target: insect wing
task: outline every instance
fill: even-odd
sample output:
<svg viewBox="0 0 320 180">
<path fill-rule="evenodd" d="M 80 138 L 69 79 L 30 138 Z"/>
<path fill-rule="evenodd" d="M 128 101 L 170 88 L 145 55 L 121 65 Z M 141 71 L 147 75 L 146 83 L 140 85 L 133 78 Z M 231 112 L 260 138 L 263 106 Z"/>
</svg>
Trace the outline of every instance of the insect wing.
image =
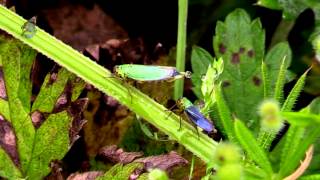
<svg viewBox="0 0 320 180">
<path fill-rule="evenodd" d="M 127 76 L 128 77 L 135 80 L 144 81 L 150 81 L 167 80 L 172 78 L 177 75 L 179 75 L 179 72 L 173 67 L 155 66 L 135 65 L 129 65 L 128 68 L 122 70 L 124 71 L 124 72 Z"/>
<path fill-rule="evenodd" d="M 204 130 L 208 132 L 212 132 L 214 128 L 212 123 L 206 118 L 202 115 L 198 108 L 194 107 L 196 106 L 191 106 L 187 108 L 186 107 L 185 111 L 187 115 L 190 119 L 192 121 L 198 126 Z"/>
</svg>

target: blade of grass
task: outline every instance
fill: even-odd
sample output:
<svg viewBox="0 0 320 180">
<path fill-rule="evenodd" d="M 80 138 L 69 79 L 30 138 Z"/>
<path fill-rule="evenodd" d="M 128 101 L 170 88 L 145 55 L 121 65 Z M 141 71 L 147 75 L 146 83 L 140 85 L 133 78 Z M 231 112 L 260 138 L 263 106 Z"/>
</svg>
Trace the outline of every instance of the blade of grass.
<svg viewBox="0 0 320 180">
<path fill-rule="evenodd" d="M 168 111 L 167 109 L 136 89 L 128 85 L 124 86 L 122 82 L 115 78 L 106 78 L 111 76 L 111 72 L 107 70 L 93 61 L 86 57 L 41 29 L 37 27 L 37 33 L 32 38 L 27 39 L 20 35 L 22 32 L 21 27 L 27 21 L 3 6 L 0 6 L 0 29 L 4 30 L 53 60 L 70 71 L 80 77 L 87 82 L 93 85 L 103 92 L 115 98 L 124 105 L 137 114 L 183 145 L 192 152 L 204 161 L 209 162 L 213 156 L 217 143 L 202 133 L 197 134 L 191 125 L 183 121 L 182 122 L 183 129 L 179 132 L 179 117 L 173 114 L 168 118 Z M 129 87 L 131 96 L 127 92 Z"/>
<path fill-rule="evenodd" d="M 253 135 L 247 127 L 239 120 L 235 120 L 234 128 L 235 130 L 235 134 L 240 144 L 247 153 L 250 158 L 255 162 L 270 176 L 274 173 L 273 172 L 271 164 L 266 154 L 263 149 L 259 146 Z"/>
<path fill-rule="evenodd" d="M 185 66 L 186 46 L 186 34 L 187 24 L 188 4 L 188 0 L 179 0 L 178 5 L 178 32 L 177 43 L 176 62 L 176 67 L 178 71 L 185 71 Z M 185 80 L 181 79 L 175 82 L 174 91 L 174 99 L 178 100 L 177 99 L 183 96 L 183 87 L 184 81 Z"/>
</svg>

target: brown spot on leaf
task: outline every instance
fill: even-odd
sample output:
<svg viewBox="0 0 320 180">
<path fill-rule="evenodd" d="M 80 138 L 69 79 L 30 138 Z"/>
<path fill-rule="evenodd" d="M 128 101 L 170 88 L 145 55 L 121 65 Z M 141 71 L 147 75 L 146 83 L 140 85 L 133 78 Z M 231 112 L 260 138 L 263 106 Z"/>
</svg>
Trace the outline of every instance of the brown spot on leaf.
<svg viewBox="0 0 320 180">
<path fill-rule="evenodd" d="M 261 82 L 261 79 L 256 76 L 254 76 L 252 80 L 253 80 L 254 85 L 259 86 L 260 86 Z"/>
<path fill-rule="evenodd" d="M 5 84 L 4 81 L 3 72 L 1 67 L 0 72 L 0 98 L 5 99 L 7 99 L 6 90 Z"/>
<path fill-rule="evenodd" d="M 244 53 L 245 52 L 245 48 L 244 47 L 240 47 L 239 52 L 240 53 Z"/>
<path fill-rule="evenodd" d="M 231 59 L 232 64 L 239 64 L 240 62 L 240 57 L 239 53 L 233 53 Z"/>
<path fill-rule="evenodd" d="M 250 58 L 252 58 L 255 54 L 254 50 L 249 50 L 247 53 Z"/>
<path fill-rule="evenodd" d="M 227 87 L 230 86 L 230 82 L 228 81 L 223 81 L 222 85 L 223 87 Z"/>
<path fill-rule="evenodd" d="M 219 51 L 222 55 L 223 54 L 226 52 L 226 46 L 225 48 L 224 44 L 220 43 L 222 44 L 219 44 Z"/>
<path fill-rule="evenodd" d="M 106 160 L 114 163 L 118 163 L 127 164 L 131 162 L 135 159 L 144 155 L 143 154 L 142 152 L 126 152 L 122 149 L 117 147 L 116 145 L 113 145 L 111 146 L 101 148 L 98 154 L 98 157 L 100 157 L 104 160 Z"/>
<path fill-rule="evenodd" d="M 69 134 L 70 144 L 72 145 L 80 136 L 78 135 L 80 131 L 84 125 L 87 121 L 82 117 L 82 113 L 87 106 L 88 102 L 88 98 L 83 98 L 79 99 L 74 102 L 72 102 L 70 107 L 68 110 L 68 112 L 72 115 L 73 119 L 71 129 L 70 127 Z"/>
<path fill-rule="evenodd" d="M 34 111 L 36 112 L 33 112 L 31 116 L 32 122 L 35 128 L 39 128 L 44 121 L 45 119 L 42 113 L 38 111 Z"/>
</svg>

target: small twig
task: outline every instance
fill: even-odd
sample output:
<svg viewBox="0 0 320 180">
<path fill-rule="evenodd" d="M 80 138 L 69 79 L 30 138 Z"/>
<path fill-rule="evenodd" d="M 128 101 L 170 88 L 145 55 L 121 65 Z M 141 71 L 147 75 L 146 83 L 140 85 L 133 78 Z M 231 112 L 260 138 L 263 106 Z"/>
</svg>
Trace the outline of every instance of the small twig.
<svg viewBox="0 0 320 180">
<path fill-rule="evenodd" d="M 295 172 L 288 176 L 289 177 L 284 178 L 284 180 L 295 180 L 299 178 L 305 171 L 308 167 L 309 166 L 312 159 L 314 150 L 314 146 L 312 145 L 311 145 L 306 152 L 306 156 L 304 160 L 302 161 L 300 166 L 299 167 Z"/>
</svg>

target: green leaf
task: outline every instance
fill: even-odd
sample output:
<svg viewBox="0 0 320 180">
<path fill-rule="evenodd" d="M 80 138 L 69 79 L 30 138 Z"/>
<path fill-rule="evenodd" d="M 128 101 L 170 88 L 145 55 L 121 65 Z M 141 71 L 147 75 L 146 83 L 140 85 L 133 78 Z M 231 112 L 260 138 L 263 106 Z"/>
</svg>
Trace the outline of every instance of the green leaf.
<svg viewBox="0 0 320 180">
<path fill-rule="evenodd" d="M 258 5 L 272 9 L 277 9 L 275 10 L 281 9 L 281 7 L 278 1 L 279 0 L 260 0 L 257 2 L 257 6 Z"/>
<path fill-rule="evenodd" d="M 297 148 L 293 148 L 294 150 L 291 154 L 287 154 L 286 160 L 284 162 L 280 167 L 280 169 L 279 174 L 283 177 L 285 177 L 290 174 L 300 165 L 300 161 L 301 161 L 304 159 L 306 151 L 311 146 L 309 145 L 313 144 L 320 135 L 320 129 L 317 127 L 314 126 L 308 129 L 303 137 L 303 139 Z"/>
<path fill-rule="evenodd" d="M 222 74 L 222 83 L 226 101 L 231 110 L 231 112 L 241 119 L 244 119 L 256 127 L 256 121 L 257 117 L 256 110 L 257 106 L 263 97 L 263 85 L 261 79 L 261 63 L 264 56 L 265 34 L 264 30 L 262 29 L 260 21 L 258 20 L 251 21 L 249 15 L 243 10 L 237 9 L 228 15 L 224 23 L 218 21 L 216 28 L 216 35 L 214 38 L 214 49 L 215 53 L 218 58 L 222 57 L 224 61 L 224 71 Z"/>
<path fill-rule="evenodd" d="M 282 115 L 290 124 L 299 126 L 303 126 L 303 127 L 311 125 L 320 125 L 320 117 L 319 115 L 304 113 L 306 112 L 282 112 Z"/>
<path fill-rule="evenodd" d="M 72 74 L 65 69 L 63 68 L 61 69 L 60 69 L 55 80 L 50 80 L 51 78 L 51 74 L 49 73 L 46 77 L 41 87 L 40 93 L 38 95 L 32 106 L 32 112 L 38 110 L 42 112 L 46 112 L 48 113 L 52 112 L 53 109 L 56 102 L 64 90 L 66 84 L 68 80 L 71 75 Z"/>
<path fill-rule="evenodd" d="M 21 51 L 17 43 L 20 41 L 9 41 L 1 46 L 1 53 L 0 51 L 2 62 L 4 75 L 4 79 L 7 93 L 10 116 L 7 120 L 11 122 L 15 131 L 16 136 L 17 140 L 17 147 L 21 164 L 22 172 L 25 172 L 28 164 L 30 160 L 32 152 L 32 146 L 34 139 L 35 130 L 29 115 L 30 109 L 27 112 L 26 103 L 22 103 L 20 99 L 20 84 L 23 78 L 20 76 L 28 73 L 21 73 L 24 71 L 21 64 L 24 60 L 28 60 L 28 56 L 23 53 L 30 53 L 27 51 Z M 30 90 L 26 90 L 25 94 L 32 91 Z M 24 87 L 30 87 L 23 83 L 22 83 Z M 26 57 L 27 59 L 21 59 Z M 30 99 L 28 101 L 30 104 Z"/>
<path fill-rule="evenodd" d="M 308 175 L 300 177 L 299 180 L 320 180 L 320 174 L 311 174 L 313 175 Z"/>
<path fill-rule="evenodd" d="M 270 176 L 273 172 L 271 164 L 265 152 L 258 144 L 253 135 L 245 125 L 239 120 L 235 120 L 235 134 L 238 140 L 238 141 L 250 158 L 255 162 Z"/>
<path fill-rule="evenodd" d="M 280 72 L 280 68 L 282 63 L 283 58 L 286 57 L 285 59 L 284 66 L 285 72 L 289 66 L 290 66 L 292 57 L 292 53 L 290 48 L 287 42 L 281 42 L 274 46 L 267 54 L 264 61 L 267 67 L 267 76 L 266 78 L 270 83 L 266 88 L 269 93 L 272 90 L 270 89 L 275 89 L 275 86 L 277 81 L 277 77 L 278 77 Z M 270 94 L 268 95 L 272 95 L 274 94 Z"/>
<path fill-rule="evenodd" d="M 41 179 L 49 173 L 51 169 L 49 165 L 52 160 L 58 159 L 62 159 L 69 149 L 70 145 L 69 136 L 69 129 L 72 118 L 68 114 L 66 111 L 55 114 L 51 114 L 40 127 L 36 132 L 35 137 L 35 143 L 33 149 L 32 156 L 29 167 L 27 173 L 28 178 L 33 179 Z"/>
<path fill-rule="evenodd" d="M 118 164 L 115 165 L 102 176 L 98 177 L 97 180 L 112 180 L 125 179 L 129 179 L 130 175 L 134 172 L 134 170 L 139 168 L 143 168 L 143 163 L 131 163 L 126 165 Z"/>
<path fill-rule="evenodd" d="M 220 86 L 216 86 L 214 90 L 215 92 L 216 103 L 218 111 L 219 116 L 218 120 L 221 122 L 218 124 L 222 124 L 223 128 L 221 131 L 225 134 L 227 135 L 228 139 L 229 140 L 233 142 L 236 140 L 235 138 L 233 122 L 233 119 L 232 119 L 230 110 L 227 105 L 224 99 Z"/>
<path fill-rule="evenodd" d="M 279 72 L 276 76 L 277 78 L 275 85 L 274 93 L 274 97 L 273 97 L 276 101 L 281 102 L 282 102 L 283 96 L 283 91 L 286 80 L 286 60 L 287 62 L 286 57 L 287 56 L 283 57 Z"/>
<path fill-rule="evenodd" d="M 310 69 L 308 69 L 298 80 L 295 85 L 290 92 L 285 101 L 281 109 L 281 111 L 285 112 L 287 111 L 291 111 L 292 107 L 293 109 L 294 104 L 298 97 L 304 86 L 307 74 L 308 73 Z"/>
<path fill-rule="evenodd" d="M 0 113 L 5 119 L 10 120 L 10 113 L 9 106 L 8 102 L 1 98 L 0 99 Z"/>
<path fill-rule="evenodd" d="M 21 177 L 22 176 L 20 170 L 16 167 L 11 159 L 5 151 L 1 148 L 0 149 L 0 162 L 1 160 L 0 167 L 0 177 L 10 179 L 17 179 Z"/>
<path fill-rule="evenodd" d="M 202 98 L 201 90 L 201 86 L 202 82 L 201 80 L 203 75 L 205 75 L 209 66 L 213 61 L 213 59 L 209 52 L 202 48 L 197 46 L 193 46 L 191 57 L 191 63 L 193 74 L 191 79 L 194 87 L 193 88 L 194 93 L 199 97 L 197 98 Z"/>
</svg>

